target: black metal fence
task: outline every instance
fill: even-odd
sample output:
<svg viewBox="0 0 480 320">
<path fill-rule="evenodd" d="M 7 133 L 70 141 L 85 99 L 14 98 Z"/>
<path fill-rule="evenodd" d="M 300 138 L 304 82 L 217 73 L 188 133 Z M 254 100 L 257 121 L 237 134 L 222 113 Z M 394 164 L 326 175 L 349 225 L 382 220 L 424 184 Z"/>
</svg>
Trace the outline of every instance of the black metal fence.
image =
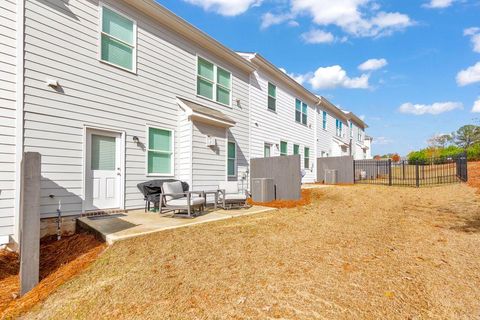
<svg viewBox="0 0 480 320">
<path fill-rule="evenodd" d="M 390 160 L 354 160 L 354 182 L 360 184 L 372 184 L 394 186 L 410 186 L 415 187 L 430 186 L 455 183 L 460 182 L 467 182 L 468 178 L 467 159 L 466 155 L 464 154 L 451 158 L 433 158 L 427 161 L 409 161 L 405 160 L 397 162 Z"/>
</svg>

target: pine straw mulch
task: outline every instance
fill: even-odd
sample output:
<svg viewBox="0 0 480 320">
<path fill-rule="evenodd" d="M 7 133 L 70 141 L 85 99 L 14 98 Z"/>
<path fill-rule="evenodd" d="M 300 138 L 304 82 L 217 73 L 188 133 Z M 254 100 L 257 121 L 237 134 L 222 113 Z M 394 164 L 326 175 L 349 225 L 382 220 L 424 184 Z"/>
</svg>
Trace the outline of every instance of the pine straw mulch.
<svg viewBox="0 0 480 320">
<path fill-rule="evenodd" d="M 271 207 L 280 209 L 285 208 L 292 208 L 304 206 L 311 204 L 312 200 L 312 191 L 308 189 L 303 189 L 301 192 L 301 199 L 297 200 L 276 200 L 269 202 L 255 202 L 250 198 L 246 201 L 250 205 L 255 205 L 267 207 Z M 313 195 L 316 197 L 320 194 L 316 193 Z"/>
<path fill-rule="evenodd" d="M 468 165 L 468 184 L 472 187 L 476 188 L 480 194 L 480 162 L 469 162 Z"/>
<path fill-rule="evenodd" d="M 30 292 L 21 298 L 15 299 L 19 291 L 19 258 L 18 254 L 4 250 L 0 250 L 0 319 L 6 319 L 13 318 L 27 311 L 39 302 L 44 300 L 61 285 L 91 264 L 104 249 L 105 245 L 97 240 L 94 236 L 84 233 L 80 233 L 72 236 L 64 237 L 58 242 L 55 237 L 46 237 L 41 240 L 40 255 L 40 278 L 41 282 Z"/>
<path fill-rule="evenodd" d="M 26 319 L 315 319 L 477 319 L 480 315 L 480 219 L 479 198 L 474 189 L 462 184 L 430 188 L 412 188 L 373 186 L 335 187 L 313 190 L 317 195 L 308 206 L 285 209 L 185 228 L 167 231 L 117 243 L 111 247 L 85 272 L 64 285 L 44 302 L 25 315 Z"/>
</svg>

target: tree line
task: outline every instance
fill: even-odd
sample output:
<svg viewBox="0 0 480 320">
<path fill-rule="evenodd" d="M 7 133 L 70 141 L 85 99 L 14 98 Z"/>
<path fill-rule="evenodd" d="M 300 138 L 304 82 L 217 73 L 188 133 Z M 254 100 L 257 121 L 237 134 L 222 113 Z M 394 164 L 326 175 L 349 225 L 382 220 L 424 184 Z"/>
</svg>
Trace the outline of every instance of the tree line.
<svg viewBox="0 0 480 320">
<path fill-rule="evenodd" d="M 444 134 L 431 137 L 428 141 L 428 147 L 417 151 L 411 152 L 408 156 L 408 161 L 426 161 L 435 158 L 450 158 L 455 157 L 465 152 L 469 161 L 476 161 L 480 160 L 480 126 L 474 125 L 464 125 L 456 131 L 450 134 Z"/>
</svg>

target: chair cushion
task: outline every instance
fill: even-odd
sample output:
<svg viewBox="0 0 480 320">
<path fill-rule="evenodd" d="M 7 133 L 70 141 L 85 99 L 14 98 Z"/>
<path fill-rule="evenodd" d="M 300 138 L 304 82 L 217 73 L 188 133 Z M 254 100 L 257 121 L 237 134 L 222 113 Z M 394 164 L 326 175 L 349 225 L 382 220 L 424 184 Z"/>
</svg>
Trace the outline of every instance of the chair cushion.
<svg viewBox="0 0 480 320">
<path fill-rule="evenodd" d="M 248 197 L 244 194 L 226 194 L 225 196 L 225 200 L 232 200 L 245 201 L 247 198 Z M 223 199 L 223 195 L 220 195 L 220 198 Z"/>
<path fill-rule="evenodd" d="M 226 194 L 239 194 L 238 183 L 237 181 L 224 181 L 219 183 L 219 189 L 224 190 Z"/>
<path fill-rule="evenodd" d="M 165 194 L 181 194 L 179 195 L 171 196 L 167 196 L 165 197 L 167 201 L 169 201 L 175 199 L 182 198 L 183 189 L 182 184 L 179 180 L 174 182 L 163 183 L 163 190 Z"/>
<path fill-rule="evenodd" d="M 185 208 L 188 204 L 186 196 L 182 198 L 170 200 L 167 203 L 168 206 L 185 206 Z M 193 205 L 200 205 L 205 203 L 205 199 L 201 197 L 192 197 L 190 200 L 190 204 Z"/>
</svg>

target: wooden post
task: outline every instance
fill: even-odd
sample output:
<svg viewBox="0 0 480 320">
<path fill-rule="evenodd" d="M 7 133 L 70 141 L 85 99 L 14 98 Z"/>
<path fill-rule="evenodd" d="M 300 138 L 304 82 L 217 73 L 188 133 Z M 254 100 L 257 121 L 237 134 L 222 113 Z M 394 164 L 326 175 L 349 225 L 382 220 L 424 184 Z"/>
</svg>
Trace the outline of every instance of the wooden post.
<svg viewBox="0 0 480 320">
<path fill-rule="evenodd" d="M 39 281 L 39 267 L 40 245 L 40 194 L 41 172 L 41 156 L 39 153 L 27 152 L 24 156 L 22 166 L 22 186 L 21 197 L 20 222 L 20 295 L 24 295 L 36 286 Z"/>
</svg>

